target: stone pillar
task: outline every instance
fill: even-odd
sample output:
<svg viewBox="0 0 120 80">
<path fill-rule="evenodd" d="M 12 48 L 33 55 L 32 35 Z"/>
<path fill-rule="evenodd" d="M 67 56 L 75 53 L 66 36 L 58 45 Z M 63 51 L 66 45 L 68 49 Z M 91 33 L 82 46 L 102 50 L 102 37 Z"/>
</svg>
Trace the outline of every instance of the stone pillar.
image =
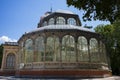
<svg viewBox="0 0 120 80">
<path fill-rule="evenodd" d="M 62 68 L 62 38 L 59 39 L 60 51 L 60 68 Z"/>
<path fill-rule="evenodd" d="M 69 24 L 67 22 L 68 18 L 66 16 L 65 20 L 65 24 Z"/>
<path fill-rule="evenodd" d="M 22 55 L 23 59 L 22 57 L 23 61 L 21 62 L 26 63 L 25 54 L 25 44 L 24 42 L 23 49 L 23 55 L 22 53 L 23 57 Z"/>
<path fill-rule="evenodd" d="M 4 70 L 6 62 L 5 58 L 6 60 L 6 55 L 4 47 L 3 49 L 3 54 L 2 61 L 1 70 Z"/>
<path fill-rule="evenodd" d="M 60 45 L 59 43 L 60 47 L 60 62 L 62 62 L 62 51 L 61 53 L 62 49 L 62 40 L 60 39 L 59 41 Z"/>
<path fill-rule="evenodd" d="M 46 51 L 47 41 L 45 37 L 44 42 L 44 49 L 45 47 L 44 52 L 44 58 L 43 59 L 44 65 L 43 65 L 45 69 L 45 65 L 46 57 Z"/>
<path fill-rule="evenodd" d="M 55 41 L 56 37 L 54 35 L 53 37 L 54 45 L 53 43 L 54 53 L 53 62 L 56 62 L 57 61 L 56 57 L 57 57 L 56 53 L 57 55 L 55 48 L 56 48 L 55 44 L 57 43 Z"/>
<path fill-rule="evenodd" d="M 37 60 L 36 51 L 35 44 L 35 40 L 33 40 L 33 62 L 36 62 Z"/>
<path fill-rule="evenodd" d="M 18 69 L 20 69 L 21 68 L 20 66 L 22 62 L 23 67 L 22 68 L 24 68 L 24 66 L 26 64 L 26 55 L 25 55 L 25 50 L 26 50 L 25 45 L 26 45 L 26 39 L 23 39 L 22 42 L 19 43 L 20 45 L 19 45 L 19 50 L 18 51 L 19 51 L 17 55 L 18 56 L 18 61 L 20 62 L 18 63 Z M 23 43 L 22 43 L 23 42 Z"/>
<path fill-rule="evenodd" d="M 54 19 L 55 20 L 54 23 L 56 26 L 56 20 L 57 16 L 55 16 Z"/>
<path fill-rule="evenodd" d="M 99 49 L 100 61 L 103 62 L 104 62 L 104 56 L 102 55 L 104 55 L 103 51 L 103 47 L 104 47 L 102 42 L 100 42 L 99 45 Z"/>
<path fill-rule="evenodd" d="M 20 67 L 20 63 L 22 63 L 22 52 L 23 54 L 21 45 L 19 45 L 18 52 L 16 52 L 16 68 L 18 71 Z"/>
<path fill-rule="evenodd" d="M 87 39 L 88 49 L 89 61 L 87 62 L 91 63 L 89 65 L 90 70 L 92 68 L 91 59 L 90 47 L 90 44 L 89 39 Z"/>
<path fill-rule="evenodd" d="M 88 39 L 87 38 L 88 49 L 89 61 L 90 62 L 91 62 L 91 58 L 90 51 L 90 44 Z"/>
<path fill-rule="evenodd" d="M 19 63 L 24 63 L 25 59 L 25 48 L 24 50 L 25 46 L 25 42 L 19 43 L 21 45 L 17 46 L 19 47 L 18 51 L 19 51 L 17 56 L 18 56 Z"/>
<path fill-rule="evenodd" d="M 33 57 L 32 62 L 32 69 L 34 69 L 34 65 L 35 67 L 34 62 L 36 62 L 36 58 L 35 45 L 35 41 L 36 40 L 32 39 L 33 43 L 32 48 L 33 52 L 32 59 Z"/>
<path fill-rule="evenodd" d="M 78 54 L 77 45 L 78 41 L 79 40 L 75 39 L 75 50 L 76 58 L 76 62 L 78 62 Z"/>
<path fill-rule="evenodd" d="M 98 62 L 100 62 L 102 60 L 100 50 L 100 41 L 98 41 L 98 56 L 97 54 L 98 58 Z"/>
</svg>

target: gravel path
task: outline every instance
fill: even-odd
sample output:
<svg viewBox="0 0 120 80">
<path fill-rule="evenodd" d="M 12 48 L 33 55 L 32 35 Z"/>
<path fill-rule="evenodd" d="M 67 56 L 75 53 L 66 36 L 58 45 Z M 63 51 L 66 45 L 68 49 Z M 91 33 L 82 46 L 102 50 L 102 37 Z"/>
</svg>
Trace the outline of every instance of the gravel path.
<svg viewBox="0 0 120 80">
<path fill-rule="evenodd" d="M 0 80 L 74 80 L 72 79 L 35 79 L 23 78 L 15 78 L 12 76 L 7 76 L 9 77 L 4 76 L 0 76 Z M 120 76 L 111 76 L 113 77 L 100 78 L 88 79 L 73 79 L 76 80 L 120 80 Z"/>
<path fill-rule="evenodd" d="M 94 79 L 90 79 L 93 80 L 120 80 L 120 76 L 112 76 L 112 77 L 100 78 Z M 89 80 L 89 79 L 88 78 L 88 80 Z"/>
</svg>

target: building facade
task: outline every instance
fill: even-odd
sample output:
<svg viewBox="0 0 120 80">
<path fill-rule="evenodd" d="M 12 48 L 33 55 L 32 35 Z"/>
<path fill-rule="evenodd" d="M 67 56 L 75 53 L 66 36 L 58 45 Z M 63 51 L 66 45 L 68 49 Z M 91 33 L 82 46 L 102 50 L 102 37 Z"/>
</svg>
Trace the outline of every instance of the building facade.
<svg viewBox="0 0 120 80">
<path fill-rule="evenodd" d="M 81 27 L 81 23 L 78 15 L 66 10 L 57 10 L 59 11 L 51 12 L 47 12 L 42 16 L 38 25 L 37 29 L 34 30 L 29 32 L 22 35 L 18 41 L 17 45 L 14 46 L 17 48 L 11 47 L 15 51 L 16 51 L 14 55 L 9 53 L 6 57 L 7 52 L 4 52 L 3 58 L 2 70 L 4 71 L 5 70 L 9 67 L 14 66 L 15 73 L 16 75 L 25 76 L 31 75 L 34 76 L 55 76 L 64 77 L 62 76 L 71 77 L 69 76 L 78 77 L 100 77 L 109 76 L 111 75 L 111 71 L 109 65 L 109 57 L 107 56 L 105 47 L 104 42 L 101 36 L 98 34 L 88 29 Z M 8 48 L 4 47 L 4 51 Z M 12 53 L 14 52 L 9 52 Z"/>
</svg>

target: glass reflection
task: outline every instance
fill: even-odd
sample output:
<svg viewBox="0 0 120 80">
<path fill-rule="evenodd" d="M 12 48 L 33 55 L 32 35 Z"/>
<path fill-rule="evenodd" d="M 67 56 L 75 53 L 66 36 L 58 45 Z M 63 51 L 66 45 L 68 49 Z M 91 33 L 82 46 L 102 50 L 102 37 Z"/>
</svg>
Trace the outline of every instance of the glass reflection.
<svg viewBox="0 0 120 80">
<path fill-rule="evenodd" d="M 46 56 L 45 60 L 46 58 L 46 61 L 59 61 L 60 59 L 60 51 L 59 42 L 59 38 L 55 36 L 51 36 L 53 37 L 48 37 L 47 40 L 46 52 L 45 56 Z"/>
<path fill-rule="evenodd" d="M 65 19 L 62 17 L 57 17 L 56 22 L 56 24 L 63 25 L 65 24 Z"/>
<path fill-rule="evenodd" d="M 74 18 L 70 18 L 67 20 L 68 24 L 72 25 L 76 25 L 76 20 Z"/>
<path fill-rule="evenodd" d="M 25 45 L 25 62 L 28 63 L 33 61 L 33 41 L 31 39 L 27 39 L 29 40 L 26 40 Z"/>
<path fill-rule="evenodd" d="M 106 54 L 106 50 L 105 45 L 101 40 L 100 42 L 100 52 L 101 62 L 106 63 L 107 63 L 106 57 L 107 59 Z"/>
<path fill-rule="evenodd" d="M 46 20 L 43 24 L 43 26 L 47 26 L 47 22 Z"/>
<path fill-rule="evenodd" d="M 98 62 L 99 60 L 98 45 L 98 41 L 94 38 L 91 38 L 90 41 L 90 53 L 91 61 L 94 62 Z"/>
<path fill-rule="evenodd" d="M 87 39 L 85 37 L 81 36 L 78 38 L 78 61 L 89 61 L 88 48 Z"/>
<path fill-rule="evenodd" d="M 70 36 L 71 35 L 67 35 L 63 37 L 62 42 L 62 61 L 65 62 L 75 62 L 76 60 L 75 48 L 75 44 L 74 37 Z"/>
<path fill-rule="evenodd" d="M 36 57 L 36 62 L 39 62 L 45 60 L 43 59 L 44 57 L 44 49 L 45 51 L 44 38 L 42 37 L 38 37 L 35 41 L 35 45 Z"/>
<path fill-rule="evenodd" d="M 48 25 L 49 24 L 50 25 L 54 25 L 54 18 L 50 18 L 49 21 Z"/>
<path fill-rule="evenodd" d="M 6 67 L 9 68 L 14 68 L 15 66 L 15 55 L 10 53 L 10 54 L 7 55 L 6 62 Z"/>
</svg>

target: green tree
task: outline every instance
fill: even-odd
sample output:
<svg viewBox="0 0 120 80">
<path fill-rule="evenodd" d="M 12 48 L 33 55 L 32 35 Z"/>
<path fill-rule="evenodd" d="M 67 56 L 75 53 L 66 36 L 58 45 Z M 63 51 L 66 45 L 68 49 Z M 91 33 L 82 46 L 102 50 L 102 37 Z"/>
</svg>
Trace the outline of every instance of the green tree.
<svg viewBox="0 0 120 80">
<path fill-rule="evenodd" d="M 69 6 L 73 6 L 78 9 L 81 10 L 83 10 L 84 11 L 83 18 L 84 21 L 89 20 L 91 20 L 92 17 L 94 20 L 100 19 L 98 20 L 107 20 L 111 22 L 112 24 L 118 17 L 120 20 L 120 0 L 67 0 L 68 7 Z"/>
<path fill-rule="evenodd" d="M 0 66 L 1 68 L 2 59 L 3 51 L 3 47 L 4 46 L 0 45 Z"/>
<path fill-rule="evenodd" d="M 120 36 L 119 38 L 120 34 L 120 20 L 116 20 L 113 24 L 114 28 L 115 28 L 114 33 L 115 38 L 119 40 L 117 40 L 119 43 L 120 39 Z"/>
<path fill-rule="evenodd" d="M 116 20 L 113 24 L 114 28 L 114 33 L 113 31 L 115 42 L 116 40 L 116 45 L 115 54 L 112 55 L 114 56 L 110 57 L 115 60 L 112 60 L 114 64 L 114 65 L 111 66 L 115 68 L 114 69 L 113 72 L 114 70 L 115 74 L 119 74 L 120 76 L 120 20 Z"/>
<path fill-rule="evenodd" d="M 108 56 L 109 55 L 111 62 L 111 66 L 113 74 L 118 75 L 120 74 L 120 61 L 119 63 L 120 59 L 120 48 L 119 44 L 120 46 L 119 40 L 120 42 L 119 38 L 120 39 L 119 33 L 120 35 L 120 27 L 116 26 L 119 25 L 117 21 L 116 23 L 115 23 L 112 25 L 99 25 L 95 28 L 95 32 L 100 33 L 103 38 L 104 40 L 105 38 L 105 43 L 106 47 Z M 116 46 L 115 44 L 116 42 Z"/>
</svg>

